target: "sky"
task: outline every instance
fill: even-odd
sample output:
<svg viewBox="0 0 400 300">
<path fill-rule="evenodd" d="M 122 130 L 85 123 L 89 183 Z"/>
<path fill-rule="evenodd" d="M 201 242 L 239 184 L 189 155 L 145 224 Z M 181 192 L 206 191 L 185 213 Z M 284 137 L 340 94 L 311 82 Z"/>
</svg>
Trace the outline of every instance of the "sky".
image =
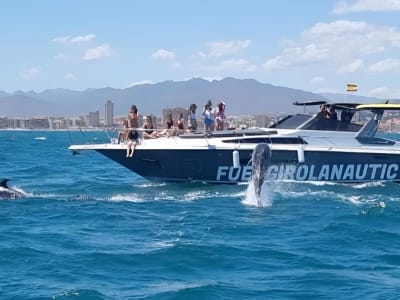
<svg viewBox="0 0 400 300">
<path fill-rule="evenodd" d="M 358 84 L 357 95 L 391 99 L 400 97 L 400 0 L 304 0 L 300 1 L 286 0 L 209 0 L 195 1 L 173 0 L 87 0 L 83 1 L 63 0 L 0 0 L 0 90 L 11 93 L 19 90 L 40 92 L 49 89 L 62 88 L 81 91 L 90 88 L 125 88 L 139 84 L 188 80 L 192 78 L 203 78 L 209 80 L 218 80 L 228 77 L 243 79 L 254 79 L 264 83 L 315 92 L 344 93 L 347 83 Z"/>
</svg>

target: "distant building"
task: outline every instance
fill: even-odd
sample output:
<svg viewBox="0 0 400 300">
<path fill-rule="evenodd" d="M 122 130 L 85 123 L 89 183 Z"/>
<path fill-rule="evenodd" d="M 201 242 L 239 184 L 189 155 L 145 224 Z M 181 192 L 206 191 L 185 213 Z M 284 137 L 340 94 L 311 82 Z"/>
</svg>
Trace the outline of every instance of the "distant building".
<svg viewBox="0 0 400 300">
<path fill-rule="evenodd" d="M 90 126 L 95 127 L 99 127 L 100 125 L 100 113 L 98 110 L 95 112 L 90 112 L 86 115 L 87 121 L 87 125 Z"/>
<path fill-rule="evenodd" d="M 108 100 L 105 104 L 105 112 L 104 125 L 110 127 L 114 125 L 114 120 L 113 122 L 114 114 L 114 104 L 112 101 Z"/>
<path fill-rule="evenodd" d="M 50 125 L 48 117 L 36 117 L 28 119 L 28 128 L 33 129 L 49 129 L 50 127 Z"/>
</svg>

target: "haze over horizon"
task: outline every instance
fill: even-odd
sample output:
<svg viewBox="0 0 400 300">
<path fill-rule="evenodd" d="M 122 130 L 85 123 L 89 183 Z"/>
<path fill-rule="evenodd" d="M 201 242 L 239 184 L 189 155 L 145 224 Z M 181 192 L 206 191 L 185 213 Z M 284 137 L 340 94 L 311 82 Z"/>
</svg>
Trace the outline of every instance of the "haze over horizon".
<svg viewBox="0 0 400 300">
<path fill-rule="evenodd" d="M 396 80 L 400 69 L 400 30 L 398 21 L 400 14 L 400 0 L 292 1 L 267 1 L 257 0 L 233 3 L 229 0 L 193 2 L 186 3 L 176 0 L 166 2 L 153 0 L 143 2 L 123 0 L 117 2 L 103 1 L 75 3 L 65 0 L 56 1 L 44 0 L 39 2 L 16 0 L 6 0 L 1 2 L 2 15 L 0 33 L 3 37 L 0 76 L 1 81 L 0 90 L 12 93 L 19 90 L 40 92 L 44 90 L 60 88 L 80 91 L 92 88 L 125 88 L 141 83 L 152 83 L 187 80 L 191 78 L 216 79 L 231 77 L 243 79 L 251 78 L 263 83 L 321 93 L 326 92 L 343 93 L 348 82 L 359 85 L 358 95 L 385 98 L 400 98 L 400 88 Z"/>
</svg>

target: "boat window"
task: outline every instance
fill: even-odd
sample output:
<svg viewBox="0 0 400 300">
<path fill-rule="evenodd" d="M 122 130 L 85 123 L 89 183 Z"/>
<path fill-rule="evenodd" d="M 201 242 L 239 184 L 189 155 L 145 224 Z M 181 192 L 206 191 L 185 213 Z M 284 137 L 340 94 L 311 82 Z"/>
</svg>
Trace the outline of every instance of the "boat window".
<svg viewBox="0 0 400 300">
<path fill-rule="evenodd" d="M 241 138 L 226 140 L 223 141 L 223 143 L 245 143 L 256 144 L 260 143 L 277 144 L 295 144 L 293 145 L 302 144 L 307 144 L 306 140 L 305 142 L 301 137 L 257 137 L 253 138 Z"/>
<path fill-rule="evenodd" d="M 266 135 L 276 134 L 278 132 L 275 130 L 269 130 L 261 129 L 253 128 L 255 129 L 235 130 L 216 131 L 212 132 L 201 132 L 187 133 L 180 135 L 180 138 L 187 139 L 204 137 L 207 138 L 215 137 L 219 138 L 226 137 L 243 137 L 247 136 Z"/>
<path fill-rule="evenodd" d="M 356 137 L 357 141 L 361 143 L 362 144 L 382 145 L 394 145 L 395 143 L 395 141 L 390 140 L 382 138 L 374 137 Z"/>
<path fill-rule="evenodd" d="M 317 116 L 316 116 L 308 122 L 301 127 L 301 129 L 307 130 L 311 130 L 334 131 L 357 132 L 362 128 L 362 125 L 354 123 L 351 123 L 347 121 L 338 120 L 334 119 L 324 118 Z"/>
</svg>

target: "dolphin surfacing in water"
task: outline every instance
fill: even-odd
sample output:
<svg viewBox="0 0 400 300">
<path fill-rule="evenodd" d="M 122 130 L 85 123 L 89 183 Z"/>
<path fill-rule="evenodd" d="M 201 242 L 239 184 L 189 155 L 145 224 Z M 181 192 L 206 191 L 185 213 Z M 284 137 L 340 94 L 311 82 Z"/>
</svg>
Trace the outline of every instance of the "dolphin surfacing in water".
<svg viewBox="0 0 400 300">
<path fill-rule="evenodd" d="M 261 192 L 263 183 L 264 183 L 266 171 L 269 163 L 271 159 L 271 150 L 267 143 L 259 143 L 254 149 L 252 153 L 252 168 L 251 183 L 253 184 L 258 205 L 261 206 Z"/>
<path fill-rule="evenodd" d="M 0 199 L 14 199 L 24 197 L 26 196 L 23 192 L 10 188 L 7 183 L 10 180 L 8 179 L 2 179 L 4 180 L 0 181 Z"/>
</svg>

